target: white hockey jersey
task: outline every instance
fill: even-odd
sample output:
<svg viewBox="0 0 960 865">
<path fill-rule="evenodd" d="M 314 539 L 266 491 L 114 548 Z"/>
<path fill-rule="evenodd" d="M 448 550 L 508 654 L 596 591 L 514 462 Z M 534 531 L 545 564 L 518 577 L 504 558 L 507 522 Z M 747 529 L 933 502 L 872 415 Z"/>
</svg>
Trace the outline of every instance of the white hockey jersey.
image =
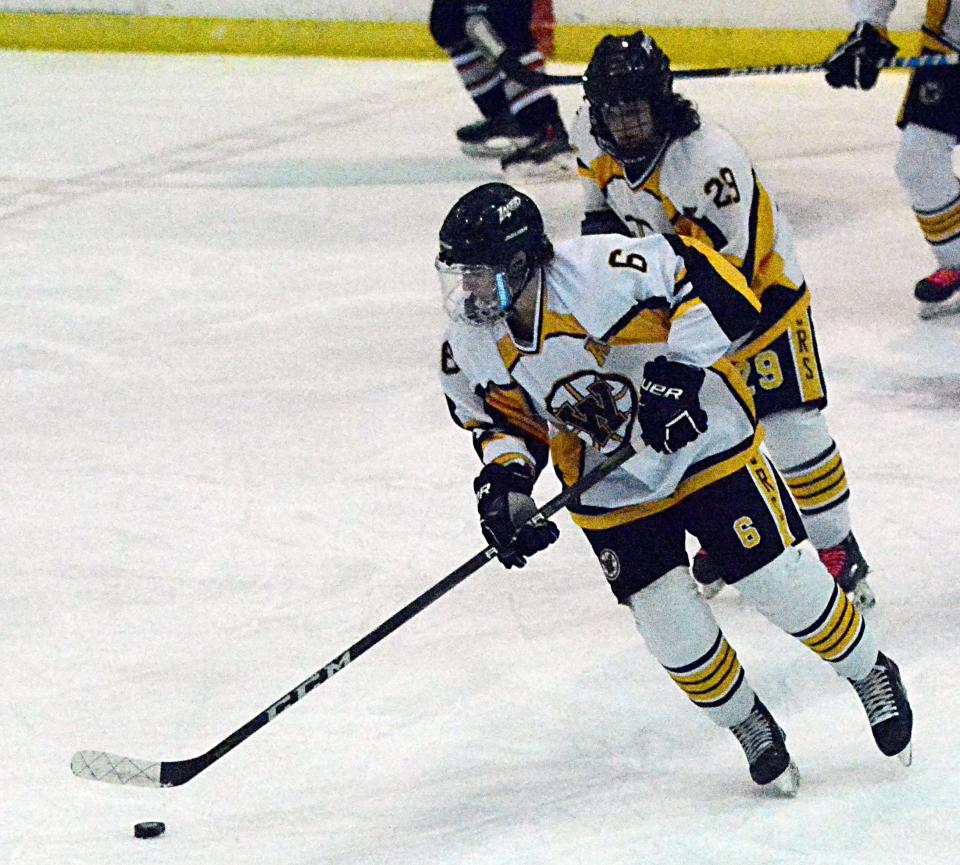
<svg viewBox="0 0 960 865">
<path fill-rule="evenodd" d="M 960 52 L 960 4 L 954 0 L 928 0 L 924 22 L 921 29 L 922 37 L 922 48 L 938 53 Z M 866 21 L 880 28 L 886 29 L 892 12 L 896 6 L 896 0 L 847 0 L 853 22 Z"/>
<path fill-rule="evenodd" d="M 524 460 L 542 470 L 549 450 L 559 477 L 568 486 L 627 439 L 639 453 L 581 497 L 570 509 L 574 521 L 586 528 L 605 528 L 665 509 L 708 483 L 742 468 L 761 443 L 750 393 L 734 366 L 722 357 L 733 341 L 754 327 L 759 305 L 736 269 L 713 251 L 690 239 L 657 235 L 633 239 L 615 235 L 595 235 L 558 243 L 553 261 L 543 269 L 532 338 L 526 343 L 515 337 L 505 320 L 483 328 L 458 321 L 450 324 L 443 347 L 441 381 L 454 422 L 474 433 L 474 443 L 484 463 Z M 675 454 L 663 455 L 644 446 L 635 423 L 638 391 L 645 363 L 660 355 L 708 370 L 699 397 L 708 419 L 707 432 Z"/>
<path fill-rule="evenodd" d="M 798 297 L 804 281 L 794 246 L 792 230 L 785 215 L 766 190 L 748 154 L 724 128 L 702 117 L 700 129 L 687 136 L 671 141 L 658 164 L 638 175 L 602 150 L 591 132 L 588 105 L 584 103 L 577 114 L 569 137 L 578 154 L 578 169 L 582 179 L 585 213 L 611 209 L 631 232 L 640 236 L 652 233 L 675 233 L 695 238 L 717 250 L 739 269 L 759 299 L 772 284 L 793 290 Z"/>
</svg>

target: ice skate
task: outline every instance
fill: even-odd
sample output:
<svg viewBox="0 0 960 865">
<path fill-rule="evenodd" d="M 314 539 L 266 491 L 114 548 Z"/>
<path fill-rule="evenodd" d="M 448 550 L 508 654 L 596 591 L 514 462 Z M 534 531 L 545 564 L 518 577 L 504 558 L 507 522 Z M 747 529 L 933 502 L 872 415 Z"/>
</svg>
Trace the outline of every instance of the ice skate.
<svg viewBox="0 0 960 865">
<path fill-rule="evenodd" d="M 509 112 L 469 124 L 458 129 L 456 135 L 462 150 L 465 154 L 474 158 L 502 158 L 531 142 L 531 136 L 524 131 L 514 117 Z"/>
<path fill-rule="evenodd" d="M 757 784 L 786 796 L 796 796 L 800 781 L 799 771 L 786 749 L 784 734 L 760 699 L 755 697 L 754 708 L 745 720 L 730 728 L 743 749 L 748 761 L 751 778 Z"/>
<path fill-rule="evenodd" d="M 916 284 L 914 294 L 919 304 L 918 314 L 922 318 L 932 318 L 960 312 L 960 269 L 940 268 L 930 275 L 921 280 Z"/>
<path fill-rule="evenodd" d="M 716 562 L 704 549 L 700 549 L 695 555 L 692 564 L 692 573 L 698 585 L 698 590 L 704 599 L 710 600 L 720 593 L 725 586 L 720 570 Z"/>
<path fill-rule="evenodd" d="M 869 674 L 861 680 L 850 681 L 866 711 L 877 746 L 885 756 L 896 756 L 906 767 L 912 763 L 912 711 L 897 665 L 881 652 Z"/>
<path fill-rule="evenodd" d="M 858 609 L 862 610 L 872 608 L 876 602 L 876 597 L 866 580 L 869 567 L 862 554 L 852 531 L 839 544 L 818 551 L 819 558 L 830 574 Z"/>
<path fill-rule="evenodd" d="M 552 176 L 571 175 L 575 173 L 576 167 L 566 130 L 560 121 L 549 123 L 534 133 L 527 143 L 501 159 L 501 167 L 508 175 L 531 176 Z"/>
</svg>

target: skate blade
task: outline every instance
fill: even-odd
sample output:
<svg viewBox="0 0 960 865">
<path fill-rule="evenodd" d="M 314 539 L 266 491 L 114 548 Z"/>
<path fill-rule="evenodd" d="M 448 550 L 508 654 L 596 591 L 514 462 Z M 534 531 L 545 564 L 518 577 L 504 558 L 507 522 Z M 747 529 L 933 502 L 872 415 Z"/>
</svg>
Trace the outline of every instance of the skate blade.
<svg viewBox="0 0 960 865">
<path fill-rule="evenodd" d="M 563 153 L 555 156 L 541 163 L 528 162 L 528 161 L 512 163 L 501 167 L 507 179 L 534 181 L 545 181 L 565 179 L 577 176 L 575 159 L 569 153 Z"/>
<path fill-rule="evenodd" d="M 493 139 L 484 143 L 460 143 L 461 151 L 466 155 L 472 158 L 483 159 L 501 159 L 512 154 L 522 147 L 527 146 L 531 139 L 527 138 L 512 139 L 504 137 L 505 138 Z"/>
<path fill-rule="evenodd" d="M 932 319 L 951 315 L 960 312 L 960 296 L 958 296 L 939 303 L 934 303 L 920 302 L 918 309 L 918 314 L 921 319 Z"/>
<path fill-rule="evenodd" d="M 906 767 L 912 766 L 912 741 L 901 752 L 896 755 L 897 759 Z"/>
<path fill-rule="evenodd" d="M 792 798 L 797 795 L 800 784 L 800 774 L 797 766 L 792 759 L 787 768 L 775 779 L 764 786 L 764 789 L 770 791 L 776 795 Z"/>
</svg>

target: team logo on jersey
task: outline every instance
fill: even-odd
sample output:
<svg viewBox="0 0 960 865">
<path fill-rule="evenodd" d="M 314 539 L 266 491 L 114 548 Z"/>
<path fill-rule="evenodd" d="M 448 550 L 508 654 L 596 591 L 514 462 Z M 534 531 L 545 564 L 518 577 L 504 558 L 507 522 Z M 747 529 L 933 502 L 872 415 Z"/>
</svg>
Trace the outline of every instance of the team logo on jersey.
<svg viewBox="0 0 960 865">
<path fill-rule="evenodd" d="M 565 378 L 556 383 L 545 401 L 547 409 L 563 426 L 587 437 L 595 448 L 601 452 L 613 450 L 629 438 L 637 403 L 636 393 L 630 381 L 623 376 L 585 371 L 581 371 Z"/>
<path fill-rule="evenodd" d="M 919 87 L 918 98 L 921 103 L 926 106 L 932 106 L 941 102 L 944 96 L 944 89 L 942 83 L 938 81 L 926 81 Z"/>
<path fill-rule="evenodd" d="M 621 567 L 619 559 L 615 552 L 608 548 L 604 548 L 599 555 L 599 561 L 604 575 L 609 582 L 613 582 L 617 580 L 621 572 Z"/>
</svg>

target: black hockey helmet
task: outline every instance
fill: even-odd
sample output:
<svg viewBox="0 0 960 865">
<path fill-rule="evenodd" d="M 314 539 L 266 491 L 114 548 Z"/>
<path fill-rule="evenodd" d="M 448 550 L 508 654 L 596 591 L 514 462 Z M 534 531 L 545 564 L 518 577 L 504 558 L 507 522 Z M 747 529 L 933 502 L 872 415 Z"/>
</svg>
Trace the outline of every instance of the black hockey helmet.
<svg viewBox="0 0 960 865">
<path fill-rule="evenodd" d="M 537 268 L 552 257 L 552 246 L 545 235 L 543 219 L 537 205 L 526 195 L 504 183 L 488 183 L 473 189 L 458 200 L 443 221 L 439 233 L 440 249 L 436 262 L 447 311 L 454 318 L 462 317 L 474 323 L 482 324 L 504 316 Z"/>
<path fill-rule="evenodd" d="M 626 163 L 656 162 L 670 138 L 688 134 L 700 126 L 699 118 L 691 103 L 673 92 L 673 76 L 667 56 L 650 36 L 639 30 L 627 36 L 606 35 L 596 46 L 584 75 L 584 92 L 589 105 L 592 132 L 603 149 L 615 158 Z"/>
</svg>

